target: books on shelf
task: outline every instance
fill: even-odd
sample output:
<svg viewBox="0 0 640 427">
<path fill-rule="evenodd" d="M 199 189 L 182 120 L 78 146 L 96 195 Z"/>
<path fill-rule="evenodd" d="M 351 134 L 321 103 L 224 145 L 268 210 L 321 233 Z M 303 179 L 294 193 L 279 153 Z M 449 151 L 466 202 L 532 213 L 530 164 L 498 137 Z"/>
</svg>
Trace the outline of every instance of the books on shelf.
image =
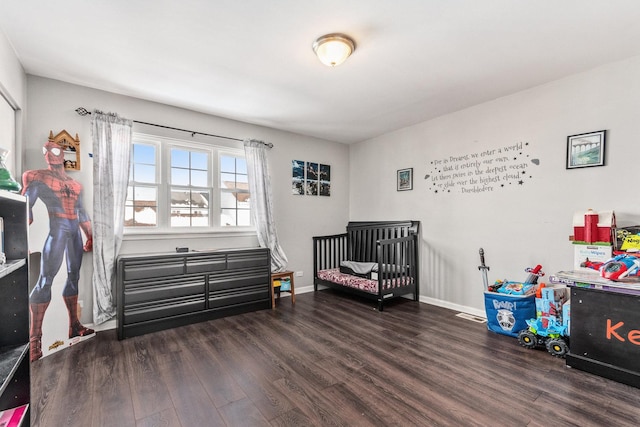
<svg viewBox="0 0 640 427">
<path fill-rule="evenodd" d="M 21 427 L 27 411 L 29 404 L 24 405 L 14 408 L 0 411 L 0 427 Z"/>
</svg>

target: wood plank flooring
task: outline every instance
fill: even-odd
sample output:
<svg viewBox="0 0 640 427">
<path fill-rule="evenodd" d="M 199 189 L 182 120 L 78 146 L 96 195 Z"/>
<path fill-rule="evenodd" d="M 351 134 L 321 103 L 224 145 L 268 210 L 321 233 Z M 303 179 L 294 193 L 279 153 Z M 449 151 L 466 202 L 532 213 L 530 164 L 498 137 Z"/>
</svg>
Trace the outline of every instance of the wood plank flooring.
<svg viewBox="0 0 640 427">
<path fill-rule="evenodd" d="M 37 427 L 88 426 L 148 427 L 157 426 L 539 426 L 640 426 L 640 390 L 565 366 L 565 362 L 541 350 L 528 350 L 519 346 L 516 339 L 488 332 L 485 325 L 456 317 L 453 311 L 407 300 L 390 303 L 381 314 L 371 303 L 328 290 L 297 295 L 295 307 L 284 297 L 275 309 L 230 317 L 118 341 L 114 331 L 99 332 L 96 337 L 32 363 L 32 425 Z"/>
</svg>

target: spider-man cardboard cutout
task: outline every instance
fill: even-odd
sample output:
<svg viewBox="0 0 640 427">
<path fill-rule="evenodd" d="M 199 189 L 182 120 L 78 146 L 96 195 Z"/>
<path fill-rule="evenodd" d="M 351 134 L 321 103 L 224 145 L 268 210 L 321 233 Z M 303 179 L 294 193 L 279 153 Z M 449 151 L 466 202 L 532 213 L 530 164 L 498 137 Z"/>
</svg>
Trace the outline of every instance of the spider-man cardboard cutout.
<svg viewBox="0 0 640 427">
<path fill-rule="evenodd" d="M 43 147 L 44 158 L 48 165 L 48 169 L 28 170 L 22 176 L 23 192 L 29 199 L 29 221 L 34 223 L 34 206 L 39 200 L 45 205 L 49 220 L 49 230 L 42 249 L 39 278 L 30 293 L 30 360 L 35 361 L 64 345 L 67 346 L 95 335 L 95 331 L 80 324 L 78 309 L 78 285 L 83 252 L 92 250 L 92 230 L 90 218 L 83 204 L 83 188 L 81 184 L 70 177 L 65 171 L 63 149 L 57 144 L 49 140 Z M 68 324 L 60 322 L 61 316 L 47 316 L 46 320 L 58 323 L 57 331 L 48 336 L 43 337 L 43 325 L 46 313 L 52 300 L 52 293 L 57 296 L 61 293 L 68 316 Z M 66 280 L 59 273 L 64 260 L 66 260 Z M 35 221 L 44 221 L 37 217 Z"/>
</svg>

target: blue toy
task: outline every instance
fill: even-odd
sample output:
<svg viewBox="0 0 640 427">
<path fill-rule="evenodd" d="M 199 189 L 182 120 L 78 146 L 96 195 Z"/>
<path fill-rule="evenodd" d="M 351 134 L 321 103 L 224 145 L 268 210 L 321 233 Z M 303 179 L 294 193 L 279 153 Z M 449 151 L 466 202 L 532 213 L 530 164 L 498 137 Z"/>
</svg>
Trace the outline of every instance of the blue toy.
<svg viewBox="0 0 640 427">
<path fill-rule="evenodd" d="M 594 262 L 587 260 L 581 264 L 581 267 L 585 267 L 600 271 L 601 276 L 604 278 L 615 281 L 626 279 L 630 277 L 638 278 L 640 275 L 640 258 L 637 252 L 627 253 L 617 255 L 605 262 Z"/>
<path fill-rule="evenodd" d="M 526 322 L 529 327 L 519 332 L 518 336 L 518 340 L 521 345 L 527 348 L 532 349 L 538 347 L 546 347 L 547 351 L 554 356 L 564 358 L 569 349 L 568 336 L 568 328 L 557 322 L 556 318 L 552 317 L 537 317 L 539 318 L 526 320 Z M 546 328 L 543 324 L 547 323 Z"/>
<path fill-rule="evenodd" d="M 632 255 L 622 254 L 614 257 L 605 263 L 600 268 L 600 272 L 602 277 L 612 280 L 620 280 L 627 277 L 640 276 L 640 258 Z"/>
</svg>

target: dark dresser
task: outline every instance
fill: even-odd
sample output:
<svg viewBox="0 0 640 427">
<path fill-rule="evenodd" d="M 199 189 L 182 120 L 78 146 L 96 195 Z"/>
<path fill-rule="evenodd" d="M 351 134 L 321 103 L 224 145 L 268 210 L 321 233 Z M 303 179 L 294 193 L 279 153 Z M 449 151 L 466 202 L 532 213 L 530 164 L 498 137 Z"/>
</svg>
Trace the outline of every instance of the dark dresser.
<svg viewBox="0 0 640 427">
<path fill-rule="evenodd" d="M 265 248 L 252 248 L 178 253 L 122 255 L 117 260 L 117 332 L 120 339 L 216 318 L 264 309 L 271 308 L 271 289 L 270 250 Z"/>
</svg>

